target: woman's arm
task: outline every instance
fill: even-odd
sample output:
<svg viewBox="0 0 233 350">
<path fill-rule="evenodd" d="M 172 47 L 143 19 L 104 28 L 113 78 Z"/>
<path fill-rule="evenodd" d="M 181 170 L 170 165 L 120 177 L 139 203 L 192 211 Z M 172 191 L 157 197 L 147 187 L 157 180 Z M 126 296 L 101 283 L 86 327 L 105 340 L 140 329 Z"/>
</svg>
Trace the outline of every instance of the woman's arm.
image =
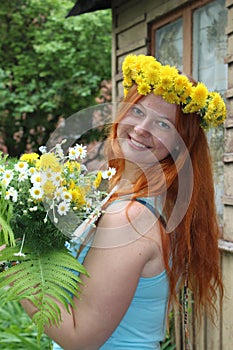
<svg viewBox="0 0 233 350">
<path fill-rule="evenodd" d="M 154 223 L 155 219 L 153 215 L 148 214 L 148 210 L 138 203 L 134 203 L 130 208 L 129 213 L 131 220 L 130 224 L 125 211 L 126 201 L 111 205 L 100 221 L 95 236 L 93 246 L 89 251 L 85 259 L 85 266 L 91 277 L 81 276 L 84 283 L 81 293 L 81 299 L 75 298 L 75 308 L 72 309 L 70 314 L 62 307 L 62 323 L 58 328 L 54 326 L 46 327 L 46 334 L 67 350 L 96 350 L 106 341 L 113 332 L 125 314 L 130 304 L 135 292 L 140 277 L 145 266 L 158 252 L 157 245 L 153 243 L 151 239 L 145 239 L 141 234 L 152 235 L 152 231 L 158 230 L 158 226 Z M 21 303 L 31 317 L 36 310 L 29 301 L 25 300 Z"/>
</svg>

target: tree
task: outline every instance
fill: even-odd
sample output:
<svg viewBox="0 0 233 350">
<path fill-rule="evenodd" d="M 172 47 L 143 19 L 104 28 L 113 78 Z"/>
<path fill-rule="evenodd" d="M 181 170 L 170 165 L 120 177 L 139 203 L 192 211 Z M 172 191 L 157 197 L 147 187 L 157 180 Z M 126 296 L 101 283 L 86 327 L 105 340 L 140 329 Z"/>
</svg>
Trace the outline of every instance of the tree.
<svg viewBox="0 0 233 350">
<path fill-rule="evenodd" d="M 64 18 L 73 5 L 73 1 L 65 0 L 0 0 L 0 33 L 1 37 L 0 60 L 0 139 L 10 155 L 17 156 L 26 151 L 34 151 L 40 144 L 45 144 L 50 134 L 54 129 L 61 118 L 65 118 L 82 109 L 94 104 L 102 80 L 111 78 L 111 12 L 107 10 L 85 14 L 81 16 Z"/>
</svg>

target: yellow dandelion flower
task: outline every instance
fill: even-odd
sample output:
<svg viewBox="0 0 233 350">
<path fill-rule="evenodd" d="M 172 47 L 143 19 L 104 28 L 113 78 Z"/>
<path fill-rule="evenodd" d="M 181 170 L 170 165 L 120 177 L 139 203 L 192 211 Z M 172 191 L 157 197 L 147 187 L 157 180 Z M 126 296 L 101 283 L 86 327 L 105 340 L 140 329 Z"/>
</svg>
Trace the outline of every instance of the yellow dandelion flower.
<svg viewBox="0 0 233 350">
<path fill-rule="evenodd" d="M 167 101 L 168 103 L 175 104 L 173 103 L 179 104 L 180 102 L 180 100 L 176 93 L 172 92 L 167 92 L 162 95 L 163 99 Z"/>
<path fill-rule="evenodd" d="M 75 181 L 71 179 L 69 183 L 69 189 L 74 189 L 76 185 L 75 186 Z"/>
<path fill-rule="evenodd" d="M 207 97 L 208 95 L 208 90 L 206 86 L 202 83 L 198 83 L 197 86 L 193 87 L 191 92 L 191 96 L 193 103 L 197 105 L 201 108 L 202 108 L 205 106 Z"/>
<path fill-rule="evenodd" d="M 144 80 L 142 76 L 140 75 L 138 75 L 135 79 L 135 84 L 138 85 L 145 83 L 144 82 Z"/>
<path fill-rule="evenodd" d="M 184 93 L 183 92 L 187 90 L 187 88 L 190 84 L 190 83 L 187 77 L 183 75 L 179 75 L 179 73 L 176 78 L 175 76 L 174 83 L 174 88 L 176 92 L 180 95 Z"/>
<path fill-rule="evenodd" d="M 164 77 L 170 77 L 172 79 L 177 76 L 178 72 L 178 70 L 174 67 L 168 66 L 170 65 L 164 65 L 166 66 L 162 66 L 160 72 L 161 72 L 161 76 Z"/>
<path fill-rule="evenodd" d="M 100 171 L 99 170 L 93 184 L 95 188 L 98 188 L 100 185 L 102 178 L 102 172 Z"/>
<path fill-rule="evenodd" d="M 122 66 L 122 70 L 124 74 L 128 74 L 131 69 L 130 68 L 133 64 L 135 60 L 135 55 L 131 54 L 127 56 L 124 61 Z"/>
<path fill-rule="evenodd" d="M 162 96 L 165 92 L 165 90 L 162 85 L 160 85 L 156 86 L 153 90 L 154 94 L 157 95 L 161 95 Z"/>
<path fill-rule="evenodd" d="M 71 190 L 69 190 L 69 192 L 72 196 L 72 200 L 75 204 L 80 206 L 85 204 L 86 203 L 85 196 L 85 190 L 83 188 L 77 187 Z"/>
<path fill-rule="evenodd" d="M 44 190 L 45 195 L 49 196 L 53 194 L 54 193 L 56 188 L 51 180 L 47 180 L 42 186 L 43 192 Z"/>
<path fill-rule="evenodd" d="M 219 93 L 212 93 L 214 92 L 210 93 L 209 95 L 211 99 L 210 103 L 217 109 L 221 103 L 221 97 Z"/>
<path fill-rule="evenodd" d="M 35 163 L 36 161 L 39 157 L 40 156 L 36 153 L 30 153 L 28 154 L 23 154 L 20 158 L 21 161 L 25 161 L 29 163 Z"/>
<path fill-rule="evenodd" d="M 142 84 L 138 85 L 138 93 L 142 95 L 146 95 L 151 92 L 151 89 L 149 84 L 145 83 L 140 83 Z"/>
<path fill-rule="evenodd" d="M 174 79 L 174 71 L 173 67 L 168 66 L 164 66 L 162 70 L 161 68 L 161 75 L 160 80 L 161 78 L 161 83 L 165 89 L 169 90 L 174 89 L 173 81 Z"/>
<path fill-rule="evenodd" d="M 133 84 L 133 83 L 132 79 L 125 77 L 124 79 L 124 83 L 123 84 L 125 88 L 130 88 Z"/>
<path fill-rule="evenodd" d="M 146 70 L 145 75 L 145 82 L 152 85 L 156 84 L 159 80 L 160 79 L 158 71 L 154 70 L 154 69 L 150 67 Z"/>
<path fill-rule="evenodd" d="M 56 172 L 60 172 L 61 170 L 61 165 L 60 165 L 58 160 L 56 156 L 52 153 L 45 153 L 41 155 L 39 162 L 39 164 L 38 164 L 41 169 L 45 169 L 50 168 L 54 171 Z"/>
</svg>

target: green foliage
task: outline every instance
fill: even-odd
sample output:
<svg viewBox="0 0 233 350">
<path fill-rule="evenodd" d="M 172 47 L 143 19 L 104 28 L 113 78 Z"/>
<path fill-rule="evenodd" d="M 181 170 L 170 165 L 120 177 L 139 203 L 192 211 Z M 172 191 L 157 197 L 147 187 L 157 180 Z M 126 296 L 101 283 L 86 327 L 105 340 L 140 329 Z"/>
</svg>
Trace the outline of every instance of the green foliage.
<svg viewBox="0 0 233 350">
<path fill-rule="evenodd" d="M 27 244 L 31 251 L 43 252 L 47 252 L 58 249 L 64 247 L 67 237 L 61 233 L 61 231 L 54 224 L 49 218 L 46 225 L 43 220 L 45 216 L 44 212 L 38 210 L 32 213 L 30 218 L 29 214 L 25 215 L 20 215 L 19 213 L 15 213 L 10 222 L 13 230 L 15 238 L 22 238 L 25 233 Z"/>
<path fill-rule="evenodd" d="M 50 340 L 47 336 L 43 335 L 41 339 L 39 346 L 36 339 L 37 336 L 36 327 L 31 321 L 29 317 L 22 308 L 18 302 L 14 301 L 15 302 L 7 302 L 4 306 L 0 306 L 0 334 L 1 350 L 41 350 L 41 349 L 46 350 L 52 349 Z M 0 301 L 2 298 L 2 294 L 6 293 L 4 289 L 0 289 Z"/>
<path fill-rule="evenodd" d="M 15 244 L 14 239 L 14 234 L 10 225 L 10 221 L 13 215 L 13 204 L 9 202 L 7 203 L 4 199 L 5 188 L 3 188 L 3 186 L 0 182 L 0 193 L 4 194 L 0 198 L 0 245 L 5 243 L 8 244 L 13 245 Z"/>
<path fill-rule="evenodd" d="M 169 328 L 167 331 L 165 339 L 162 343 L 161 346 L 161 350 L 172 350 L 176 349 L 175 338 L 175 324 L 174 313 L 172 310 L 169 315 Z"/>
<path fill-rule="evenodd" d="M 38 340 L 40 340 L 44 330 L 44 326 L 51 323 L 59 325 L 61 318 L 61 314 L 60 309 L 56 301 L 62 304 L 69 312 L 69 305 L 73 306 L 73 301 L 72 296 L 79 296 L 79 284 L 82 283 L 78 273 L 87 273 L 85 269 L 70 253 L 65 247 L 59 251 L 52 251 L 49 253 L 31 254 L 29 249 L 25 245 L 24 250 L 24 254 L 18 254 L 19 248 L 17 247 L 4 249 L 0 254 L 0 261 L 10 261 L 17 260 L 17 264 L 11 268 L 4 271 L 0 274 L 0 288 L 5 287 L 5 289 L 1 296 L 0 307 L 8 302 L 20 300 L 27 298 L 36 306 L 38 310 L 34 315 L 32 319 L 37 326 L 38 336 Z M 10 284 L 11 288 L 6 288 Z"/>
<path fill-rule="evenodd" d="M 0 117 L 1 125 L 0 130 L 2 134 L 10 155 L 17 156 L 25 151 L 25 146 L 32 150 L 45 143 L 61 117 L 68 117 L 72 114 L 95 103 L 94 98 L 98 93 L 101 81 L 111 77 L 111 12 L 106 10 L 75 17 L 64 18 L 74 3 L 68 0 L 0 0 L 0 33 L 1 37 L 0 52 Z"/>
</svg>

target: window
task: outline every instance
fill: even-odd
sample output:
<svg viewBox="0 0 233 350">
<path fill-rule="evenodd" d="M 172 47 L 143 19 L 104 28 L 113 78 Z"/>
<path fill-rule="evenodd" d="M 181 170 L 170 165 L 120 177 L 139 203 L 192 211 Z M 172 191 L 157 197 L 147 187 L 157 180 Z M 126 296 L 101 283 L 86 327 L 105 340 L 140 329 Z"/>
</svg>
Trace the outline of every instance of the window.
<svg viewBox="0 0 233 350">
<path fill-rule="evenodd" d="M 196 80 L 204 82 L 209 90 L 218 91 L 222 94 L 226 91 L 227 85 L 227 65 L 223 63 L 226 55 L 227 45 L 225 32 L 227 21 L 227 10 L 225 7 L 225 0 L 207 1 L 195 1 L 180 10 L 170 14 L 151 25 L 151 54 L 155 56 L 161 63 L 166 64 L 175 65 L 182 71 L 187 74 L 191 74 Z M 217 209 L 221 221 L 223 212 L 223 206 L 221 202 L 221 198 L 223 193 L 223 170 L 222 155 L 224 152 L 224 138 L 223 136 L 224 128 L 220 127 L 209 131 L 207 135 L 213 157 L 214 176 L 215 182 Z"/>
</svg>

